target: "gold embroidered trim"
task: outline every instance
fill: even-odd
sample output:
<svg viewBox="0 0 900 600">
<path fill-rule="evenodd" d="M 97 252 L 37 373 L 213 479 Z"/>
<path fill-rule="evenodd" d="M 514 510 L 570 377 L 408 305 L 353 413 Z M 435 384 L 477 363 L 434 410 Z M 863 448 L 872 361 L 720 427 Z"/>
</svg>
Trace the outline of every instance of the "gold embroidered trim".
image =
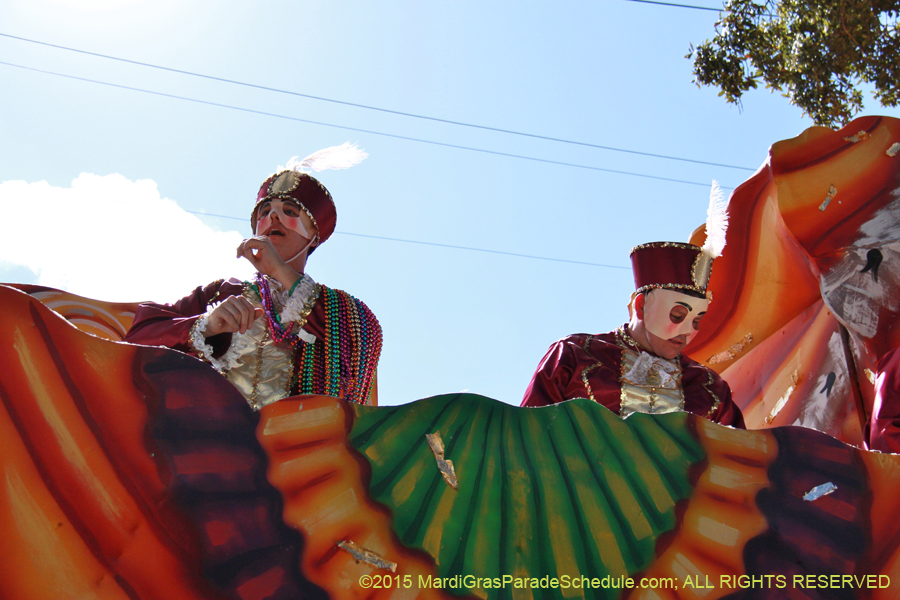
<svg viewBox="0 0 900 600">
<path fill-rule="evenodd" d="M 204 308 L 205 309 L 216 301 L 220 295 L 221 291 L 221 286 L 225 279 L 219 279 L 210 284 L 218 287 L 215 293 L 206 304 Z"/>
<path fill-rule="evenodd" d="M 258 203 L 261 203 L 275 196 L 287 195 L 294 191 L 299 186 L 301 179 L 300 174 L 293 170 L 283 170 L 275 175 L 267 189 L 267 194 L 265 198 Z"/>
<path fill-rule="evenodd" d="M 298 202 L 298 206 L 305 212 L 310 219 L 314 227 L 316 232 L 315 237 L 312 244 L 312 247 L 316 247 L 320 244 L 319 228 L 316 220 L 312 213 L 308 209 L 304 204 Z"/>
<path fill-rule="evenodd" d="M 672 247 L 687 250 L 701 251 L 701 248 L 692 244 L 673 242 L 652 242 L 639 245 L 632 248 L 629 254 L 629 256 L 637 251 L 649 248 L 665 248 Z"/>
<path fill-rule="evenodd" d="M 617 339 L 617 345 L 624 349 L 626 344 L 639 351 L 641 351 L 642 347 L 625 331 L 623 327 L 619 327 L 616 331 Z"/>
<path fill-rule="evenodd" d="M 711 372 L 707 371 L 708 380 L 706 384 L 702 384 L 702 387 L 711 395 L 714 400 L 714 402 L 712 406 L 705 416 L 708 419 L 712 420 L 713 415 L 715 414 L 719 407 L 721 403 L 719 398 L 712 390 L 710 386 L 714 383 L 713 377 Z"/>
<path fill-rule="evenodd" d="M 635 294 L 640 294 L 656 288 L 678 290 L 690 290 L 704 295 L 708 300 L 712 301 L 713 297 L 712 293 L 706 290 L 691 285 L 670 283 L 668 284 L 649 284 L 636 289 Z"/>
<path fill-rule="evenodd" d="M 628 345 L 640 352 L 640 346 L 625 331 L 623 327 L 619 327 L 616 331 L 616 342 L 622 351 L 622 355 L 620 361 L 620 373 L 619 377 L 620 391 L 620 406 L 617 414 L 621 416 L 622 408 L 627 404 L 627 394 L 623 382 L 625 379 L 625 364 L 624 355 L 628 350 Z"/>
<path fill-rule="evenodd" d="M 591 371 L 598 368 L 611 368 L 591 353 L 590 348 L 590 344 L 596 337 L 592 335 L 588 335 L 585 340 L 582 346 L 583 351 L 595 362 L 582 370 L 581 377 L 588 395 L 586 396 L 592 401 L 597 402 L 592 393 L 592 389 L 589 382 L 588 376 Z"/>
<path fill-rule="evenodd" d="M 305 302 L 299 319 L 293 323 L 296 323 L 298 329 L 302 328 L 306 324 L 315 304 L 320 296 L 322 285 L 318 283 L 316 283 L 313 291 Z"/>
<path fill-rule="evenodd" d="M 589 372 L 601 365 L 597 358 L 592 355 L 589 349 L 590 344 L 594 336 L 588 335 L 584 342 L 582 347 L 584 352 L 595 361 L 595 364 L 589 366 L 582 370 L 581 374 L 582 380 L 585 386 L 589 400 L 596 402 L 587 376 Z"/>
<path fill-rule="evenodd" d="M 713 260 L 706 252 L 701 251 L 696 256 L 692 266 L 691 275 L 694 285 L 704 294 L 708 285 L 711 275 Z"/>
<path fill-rule="evenodd" d="M 598 359 L 591 353 L 589 348 L 592 341 L 594 337 L 593 335 L 588 335 L 585 340 L 582 346 L 583 351 L 594 360 L 597 361 Z"/>
<path fill-rule="evenodd" d="M 587 392 L 587 396 L 591 401 L 596 402 L 596 400 L 593 395 L 591 387 L 589 383 L 588 377 L 588 373 L 599 365 L 595 364 L 584 368 L 581 373 L 582 380 L 585 386 Z"/>
</svg>

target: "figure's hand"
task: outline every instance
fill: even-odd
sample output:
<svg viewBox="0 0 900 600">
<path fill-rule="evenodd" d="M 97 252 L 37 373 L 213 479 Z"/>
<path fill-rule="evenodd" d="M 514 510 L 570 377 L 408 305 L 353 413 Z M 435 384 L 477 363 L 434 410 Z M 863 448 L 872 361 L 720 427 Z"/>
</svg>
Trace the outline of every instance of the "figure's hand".
<svg viewBox="0 0 900 600">
<path fill-rule="evenodd" d="M 272 244 L 268 236 L 255 236 L 241 242 L 237 249 L 237 258 L 246 257 L 256 269 L 262 274 L 278 280 L 285 289 L 289 289 L 302 275 L 286 263 Z"/>
<path fill-rule="evenodd" d="M 220 333 L 232 333 L 236 332 L 245 333 L 250 327 L 255 319 L 263 315 L 263 309 L 254 307 L 251 302 L 242 296 L 230 296 L 210 312 L 205 333 L 205 337 L 211 337 Z"/>
<path fill-rule="evenodd" d="M 254 236 L 241 242 L 237 249 L 237 258 L 243 257 L 250 261 L 254 268 L 262 274 L 275 277 L 277 271 L 283 270 L 287 265 L 272 244 L 268 236 Z"/>
</svg>

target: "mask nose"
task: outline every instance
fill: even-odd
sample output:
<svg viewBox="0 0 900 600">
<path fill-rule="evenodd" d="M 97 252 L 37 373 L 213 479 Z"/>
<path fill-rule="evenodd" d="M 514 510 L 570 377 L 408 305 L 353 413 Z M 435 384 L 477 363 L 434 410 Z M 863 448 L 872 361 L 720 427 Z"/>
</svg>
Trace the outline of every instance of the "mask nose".
<svg viewBox="0 0 900 600">
<path fill-rule="evenodd" d="M 676 330 L 676 335 L 686 335 L 690 338 L 696 332 L 693 328 L 693 315 L 688 314 L 682 323 L 680 323 Z"/>
</svg>

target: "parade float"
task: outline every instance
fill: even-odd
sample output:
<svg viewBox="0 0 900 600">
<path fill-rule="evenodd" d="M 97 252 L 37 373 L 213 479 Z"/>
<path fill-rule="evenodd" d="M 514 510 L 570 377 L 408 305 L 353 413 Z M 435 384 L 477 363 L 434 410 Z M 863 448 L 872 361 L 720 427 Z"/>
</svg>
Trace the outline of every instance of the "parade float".
<svg viewBox="0 0 900 600">
<path fill-rule="evenodd" d="M 136 307 L 88 299 L 28 284 L 0 286 L 0 598 L 15 600 L 59 598 L 161 599 L 414 598 L 895 598 L 900 591 L 900 457 L 863 450 L 880 358 L 900 343 L 896 314 L 900 311 L 900 120 L 867 116 L 837 132 L 818 127 L 772 146 L 766 163 L 731 195 L 728 247 L 716 264 L 710 285 L 715 300 L 688 354 L 724 375 L 745 415 L 748 431 L 726 428 L 691 414 L 633 415 L 625 420 L 584 398 L 541 409 L 522 409 L 476 395 L 454 394 L 388 407 L 354 404 L 326 396 L 294 396 L 253 412 L 242 395 L 206 363 L 172 350 L 121 343 Z"/>
</svg>

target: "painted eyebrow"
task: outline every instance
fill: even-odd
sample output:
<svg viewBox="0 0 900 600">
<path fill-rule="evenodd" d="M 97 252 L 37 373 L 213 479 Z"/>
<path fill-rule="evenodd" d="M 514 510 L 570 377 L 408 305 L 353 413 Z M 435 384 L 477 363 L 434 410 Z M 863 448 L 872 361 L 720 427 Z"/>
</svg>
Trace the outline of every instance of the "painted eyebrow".
<svg viewBox="0 0 900 600">
<path fill-rule="evenodd" d="M 678 301 L 676 301 L 675 304 L 680 305 L 686 307 L 691 313 L 694 309 L 688 304 L 684 302 Z M 697 314 L 698 317 L 705 315 L 707 311 L 702 311 Z"/>
</svg>

